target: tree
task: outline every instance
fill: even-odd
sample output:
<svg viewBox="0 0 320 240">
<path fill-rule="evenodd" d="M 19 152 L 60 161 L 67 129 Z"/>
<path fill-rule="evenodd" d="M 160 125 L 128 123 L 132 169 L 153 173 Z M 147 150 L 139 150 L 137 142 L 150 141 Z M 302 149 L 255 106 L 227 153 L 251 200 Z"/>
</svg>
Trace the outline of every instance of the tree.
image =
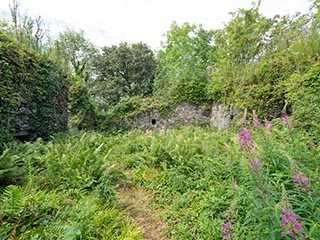
<svg viewBox="0 0 320 240">
<path fill-rule="evenodd" d="M 206 101 L 207 97 L 206 91 L 207 77 L 207 69 L 210 57 L 214 51 L 214 49 L 211 45 L 212 41 L 212 31 L 207 31 L 200 26 L 193 24 L 185 23 L 180 26 L 174 22 L 171 26 L 170 30 L 166 33 L 167 40 L 162 46 L 163 49 L 159 51 L 157 58 L 159 63 L 158 74 L 155 81 L 154 90 L 155 94 L 163 97 L 166 101 L 170 100 L 178 102 L 181 101 L 186 101 L 194 103 L 200 103 Z"/>
<path fill-rule="evenodd" d="M 68 76 L 69 90 L 69 112 L 70 110 L 69 126 L 78 128 L 79 129 L 93 129 L 95 126 L 95 109 L 91 98 L 89 94 L 90 86 L 93 78 L 93 66 L 94 60 L 98 52 L 98 50 L 89 40 L 85 38 L 83 31 L 77 31 L 68 29 L 61 33 L 58 39 L 52 43 L 51 50 L 51 56 L 54 60 L 64 71 L 64 73 Z"/>
<path fill-rule="evenodd" d="M 45 49 L 44 42 L 47 38 L 48 29 L 44 21 L 41 16 L 35 16 L 37 17 L 30 16 L 26 14 L 21 14 L 20 9 L 19 0 L 13 0 L 11 5 L 8 6 L 10 7 L 11 19 L 9 20 L 0 20 L 0 29 L 5 32 L 10 36 L 14 38 L 20 45 L 26 48 L 34 50 L 38 52 L 43 52 Z"/>
<path fill-rule="evenodd" d="M 107 108 L 116 104 L 123 98 L 137 96 L 145 97 L 150 95 L 152 92 L 152 87 L 156 69 L 156 64 L 152 50 L 147 45 L 142 43 L 138 43 L 130 45 L 126 43 L 122 43 L 118 46 L 104 47 L 101 54 L 97 58 L 95 65 L 95 70 L 96 78 L 92 85 L 92 92 L 95 96 L 95 100 L 100 106 L 101 110 L 105 111 Z"/>
<path fill-rule="evenodd" d="M 68 29 L 61 33 L 58 39 L 53 42 L 52 52 L 55 58 L 55 61 L 65 68 L 65 71 L 82 78 L 87 82 L 92 78 L 93 74 L 93 66 L 94 60 L 98 52 L 97 48 L 87 39 L 85 38 L 84 31 L 81 30 L 79 31 Z"/>
<path fill-rule="evenodd" d="M 254 61 L 257 57 L 263 53 L 265 43 L 267 42 L 269 37 L 268 35 L 270 30 L 274 23 L 274 19 L 269 19 L 265 17 L 259 13 L 259 2 L 250 9 L 239 9 L 238 11 L 231 13 L 232 19 L 222 30 L 217 30 L 215 33 L 215 43 L 220 51 L 222 51 L 219 56 L 220 57 L 224 56 L 227 60 L 237 64 L 238 63 Z"/>
<path fill-rule="evenodd" d="M 292 110 L 292 104 L 287 97 L 294 91 L 290 85 L 295 85 L 296 83 L 292 81 L 292 74 L 297 73 L 302 75 L 314 64 L 314 60 L 318 59 L 320 46 L 319 41 L 319 32 L 314 29 L 312 20 L 312 16 L 297 14 L 293 16 L 287 16 L 281 17 L 277 15 L 273 18 L 269 19 L 259 14 L 258 9 L 259 4 L 248 10 L 241 9 L 232 15 L 233 17 L 229 23 L 221 30 L 215 31 L 216 60 L 212 69 L 210 83 L 208 87 L 209 96 L 215 101 L 224 103 L 238 109 L 242 108 L 246 108 L 250 114 L 254 110 L 259 118 L 272 119 L 281 116 L 284 107 L 290 114 Z"/>
<path fill-rule="evenodd" d="M 248 77 L 251 73 L 257 61 L 265 52 L 265 48 L 270 37 L 270 31 L 274 25 L 275 19 L 268 19 L 259 13 L 259 8 L 260 2 L 259 2 L 250 9 L 241 9 L 231 14 L 232 18 L 225 26 L 223 29 L 214 31 L 214 44 L 216 48 L 215 56 L 215 60 L 212 64 L 210 75 L 211 76 L 208 88 L 209 97 L 215 101 L 220 102 L 232 102 L 232 97 L 236 95 L 235 93 L 241 84 L 245 85 L 245 81 L 247 81 Z M 240 95 L 240 99 L 244 97 Z"/>
</svg>

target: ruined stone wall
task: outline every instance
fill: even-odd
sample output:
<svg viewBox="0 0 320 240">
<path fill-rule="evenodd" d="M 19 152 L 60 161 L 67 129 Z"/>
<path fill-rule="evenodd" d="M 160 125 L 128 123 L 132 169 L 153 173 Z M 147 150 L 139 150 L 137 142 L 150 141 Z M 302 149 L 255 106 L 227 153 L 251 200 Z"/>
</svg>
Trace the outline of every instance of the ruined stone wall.
<svg viewBox="0 0 320 240">
<path fill-rule="evenodd" d="M 212 106 L 211 110 L 210 125 L 212 127 L 214 127 L 220 130 L 221 129 L 229 128 L 228 127 L 230 123 L 231 117 L 231 116 L 229 108 L 226 106 L 221 104 L 213 103 Z"/>
<path fill-rule="evenodd" d="M 207 109 L 203 106 L 199 106 L 184 102 L 173 106 L 170 111 L 162 114 L 156 109 L 152 109 L 139 114 L 134 117 L 130 120 L 127 120 L 127 124 L 133 129 L 150 130 L 155 130 L 168 129 L 179 126 L 186 126 L 190 125 L 201 126 L 210 126 L 215 127 L 219 129 L 227 128 L 229 126 L 230 118 L 230 113 L 227 107 L 217 104 L 213 104 L 211 111 Z"/>
</svg>

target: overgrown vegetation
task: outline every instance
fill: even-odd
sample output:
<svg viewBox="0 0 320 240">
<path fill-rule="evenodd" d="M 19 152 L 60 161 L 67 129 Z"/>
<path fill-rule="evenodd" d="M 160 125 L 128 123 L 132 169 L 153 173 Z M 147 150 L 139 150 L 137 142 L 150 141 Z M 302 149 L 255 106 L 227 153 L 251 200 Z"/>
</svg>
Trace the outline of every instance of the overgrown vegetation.
<svg viewBox="0 0 320 240">
<path fill-rule="evenodd" d="M 221 103 L 237 110 L 246 109 L 250 116 L 253 112 L 261 118 L 270 120 L 286 113 L 293 114 L 293 109 L 298 110 L 296 93 L 305 74 L 318 63 L 320 51 L 318 1 L 312 1 L 309 14 L 298 14 L 294 16 L 276 16 L 268 18 L 259 13 L 260 1 L 255 2 L 250 9 L 241 9 L 231 14 L 231 19 L 222 29 L 206 30 L 200 25 L 185 23 L 180 26 L 174 22 L 165 35 L 166 39 L 156 54 L 145 43 L 122 43 L 117 46 L 105 46 L 100 49 L 93 45 L 85 36 L 85 32 L 68 29 L 61 33 L 58 39 L 44 42 L 47 30 L 41 18 L 36 18 L 21 14 L 16 0 L 11 8 L 12 20 L 2 20 L 1 29 L 15 39 L 20 45 L 35 51 L 54 62 L 56 70 L 63 73 L 71 90 L 69 94 L 70 127 L 81 129 L 100 129 L 113 128 L 112 119 L 117 118 L 119 131 L 125 125 L 125 121 L 134 113 L 145 110 L 138 106 L 127 114 L 114 116 L 114 113 L 121 109 L 125 102 L 135 101 L 141 97 L 141 102 L 150 101 L 159 109 L 184 101 L 191 103 L 209 105 L 213 102 Z M 311 133 L 311 129 L 298 122 L 295 126 L 300 126 Z M 318 77 L 312 79 L 318 82 Z M 314 95 L 317 91 L 308 93 Z M 296 117 L 297 122 L 302 120 Z"/>
<path fill-rule="evenodd" d="M 320 69 L 319 0 L 312 1 L 309 14 L 268 18 L 259 13 L 259 0 L 249 9 L 240 9 L 232 14 L 232 18 L 222 29 L 208 30 L 194 24 L 172 24 L 160 51 L 155 54 L 145 43 L 140 43 L 98 48 L 87 39 L 84 32 L 67 29 L 55 40 L 46 39 L 47 30 L 41 18 L 22 15 L 17 1 L 13 0 L 10 19 L 0 19 L 0 239 L 142 239 L 146 232 L 125 212 L 126 203 L 117 198 L 117 192 L 124 193 L 129 185 L 132 195 L 135 189 L 152 201 L 148 205 L 154 214 L 153 219 L 161 218 L 163 239 L 320 239 L 320 181 L 319 177 L 320 111 Z M 131 131 L 128 122 L 137 114 L 155 108 L 161 111 L 170 111 L 170 106 L 184 101 L 209 106 L 214 102 L 226 105 L 236 112 L 245 109 L 249 122 L 235 122 L 234 127 L 219 133 L 209 128 L 186 127 L 150 132 Z M 22 143 L 14 142 L 14 138 L 34 141 Z M 52 134 L 69 129 L 68 133 Z"/>
<path fill-rule="evenodd" d="M 172 23 L 170 30 L 166 34 L 167 41 L 162 45 L 163 49 L 159 51 L 157 58 L 158 62 L 158 74 L 157 74 L 154 86 L 154 91 L 155 95 L 164 101 L 178 102 L 185 101 L 197 104 L 202 104 L 208 101 L 206 89 L 207 80 L 208 80 L 207 68 L 211 64 L 210 57 L 215 48 L 211 46 L 213 39 L 213 35 L 211 31 L 206 31 L 202 26 L 192 25 L 186 23 L 179 27 L 176 23 Z"/>
<path fill-rule="evenodd" d="M 110 152 L 109 140 L 98 134 L 90 133 L 69 135 L 71 136 L 62 135 L 47 143 L 39 140 L 31 144 L 15 144 L 5 151 L 0 158 L 1 202 L 0 213 L 1 217 L 0 224 L 0 239 L 7 239 L 90 239 L 139 239 L 140 231 L 118 210 L 114 195 L 114 190 L 118 181 L 127 179 L 125 175 L 120 171 L 113 169 L 107 158 Z"/>
<path fill-rule="evenodd" d="M 32 236 L 36 236 L 40 239 L 50 238 L 139 239 L 139 232 L 135 226 L 121 214 L 122 209 L 115 197 L 115 193 L 119 187 L 130 184 L 149 192 L 153 197 L 150 207 L 158 214 L 161 208 L 161 219 L 167 224 L 163 234 L 165 239 L 220 239 L 222 235 L 221 227 L 230 222 L 233 239 L 257 238 L 262 239 L 281 239 L 281 233 L 291 231 L 280 222 L 283 210 L 288 209 L 296 214 L 301 227 L 294 228 L 296 236 L 304 235 L 309 239 L 316 239 L 320 238 L 319 185 L 319 148 L 292 127 L 288 119 L 282 123 L 276 122 L 274 127 L 269 124 L 262 126 L 255 119 L 255 127 L 240 132 L 230 131 L 223 133 L 218 133 L 208 129 L 195 128 L 147 133 L 135 132 L 111 137 L 95 133 L 76 133 L 58 136 L 46 144 L 40 140 L 32 144 L 14 144 L 4 152 L 0 159 L 2 192 L 1 201 L 1 239 L 8 239 L 13 236 L 17 239 L 28 239 Z"/>
<path fill-rule="evenodd" d="M 1 105 L 0 110 L 0 151 L 4 143 L 11 139 L 13 135 L 18 137 L 22 134 L 30 139 L 34 139 L 38 137 L 47 138 L 55 132 L 64 131 L 67 129 L 67 99 L 68 89 L 66 84 L 66 80 L 62 73 L 56 68 L 55 64 L 44 57 L 32 51 L 20 47 L 15 41 L 11 39 L 2 32 L 0 32 L 0 71 L 1 77 L 0 100 Z"/>
</svg>

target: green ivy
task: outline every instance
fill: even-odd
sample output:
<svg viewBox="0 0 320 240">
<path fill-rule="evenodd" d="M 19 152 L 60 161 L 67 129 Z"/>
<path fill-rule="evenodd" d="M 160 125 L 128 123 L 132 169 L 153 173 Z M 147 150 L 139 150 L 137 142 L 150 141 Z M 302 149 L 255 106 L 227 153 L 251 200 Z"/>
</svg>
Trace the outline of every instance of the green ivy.
<svg viewBox="0 0 320 240">
<path fill-rule="evenodd" d="M 0 32 L 0 127 L 0 149 L 7 142 L 14 138 L 19 132 L 24 131 L 23 135 L 28 135 L 28 138 L 34 138 L 41 137 L 46 139 L 52 134 L 56 132 L 67 130 L 67 86 L 65 82 L 65 78 L 57 67 L 44 56 L 22 48 L 13 40 L 6 36 L 4 33 Z"/>
<path fill-rule="evenodd" d="M 319 95 L 320 87 L 320 63 L 317 63 L 314 67 L 310 68 L 310 69 L 306 74 L 301 77 L 302 81 L 301 80 L 300 85 L 296 85 L 296 92 L 291 95 L 292 99 L 291 98 L 292 103 L 293 113 L 295 124 L 306 131 L 312 136 L 315 141 L 320 142 L 320 126 L 319 122 L 320 114 L 320 99 Z"/>
</svg>

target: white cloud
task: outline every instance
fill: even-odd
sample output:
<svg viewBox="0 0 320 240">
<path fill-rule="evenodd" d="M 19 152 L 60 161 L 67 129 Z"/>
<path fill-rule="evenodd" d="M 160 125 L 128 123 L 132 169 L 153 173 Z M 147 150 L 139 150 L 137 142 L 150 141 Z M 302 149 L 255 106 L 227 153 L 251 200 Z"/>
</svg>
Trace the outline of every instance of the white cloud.
<svg viewBox="0 0 320 240">
<path fill-rule="evenodd" d="M 121 42 L 136 42 L 141 41 L 149 44 L 152 48 L 156 49 L 160 45 L 161 37 L 169 28 L 172 22 L 175 21 L 180 24 L 185 22 L 201 24 L 208 29 L 214 29 L 221 28 L 224 22 L 229 20 L 229 12 L 234 11 L 239 8 L 247 8 L 251 6 L 253 0 L 226 0 L 222 1 L 206 0 L 89 0 L 20 0 L 21 9 L 28 9 L 28 15 L 40 15 L 51 23 L 51 32 L 61 31 L 66 26 L 73 28 L 79 28 L 83 29 L 93 42 L 101 46 L 106 45 L 117 44 Z M 308 8 L 309 4 L 309 0 L 262 0 L 261 11 L 266 15 L 270 17 L 276 14 L 293 14 L 299 11 L 305 12 Z M 1 10 L 7 9 L 12 0 L 1 0 L 0 5 Z"/>
</svg>

